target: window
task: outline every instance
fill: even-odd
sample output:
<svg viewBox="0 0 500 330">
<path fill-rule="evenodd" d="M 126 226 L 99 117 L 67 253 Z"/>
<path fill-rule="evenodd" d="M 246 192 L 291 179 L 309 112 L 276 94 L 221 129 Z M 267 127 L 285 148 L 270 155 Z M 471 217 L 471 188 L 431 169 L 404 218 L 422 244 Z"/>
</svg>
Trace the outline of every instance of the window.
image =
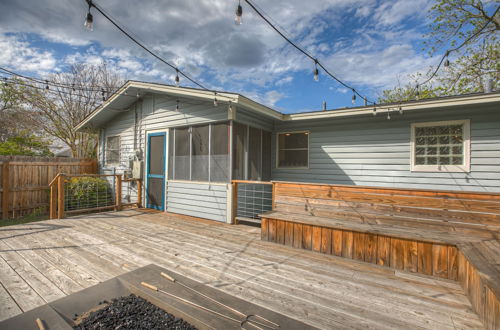
<svg viewBox="0 0 500 330">
<path fill-rule="evenodd" d="M 309 132 L 294 132 L 292 133 L 279 133 L 278 137 L 277 168 L 308 168 Z"/>
<path fill-rule="evenodd" d="M 170 148 L 169 156 L 170 162 L 169 173 L 169 177 L 175 180 L 183 180 L 221 182 L 228 182 L 229 178 L 229 128 L 228 123 L 221 123 L 170 129 Z"/>
<path fill-rule="evenodd" d="M 106 164 L 119 164 L 120 160 L 120 137 L 118 136 L 108 136 L 106 140 Z"/>
<path fill-rule="evenodd" d="M 470 172 L 470 120 L 423 123 L 412 124 L 411 141 L 411 171 L 422 171 L 437 172 L 441 171 L 448 172 Z"/>
</svg>

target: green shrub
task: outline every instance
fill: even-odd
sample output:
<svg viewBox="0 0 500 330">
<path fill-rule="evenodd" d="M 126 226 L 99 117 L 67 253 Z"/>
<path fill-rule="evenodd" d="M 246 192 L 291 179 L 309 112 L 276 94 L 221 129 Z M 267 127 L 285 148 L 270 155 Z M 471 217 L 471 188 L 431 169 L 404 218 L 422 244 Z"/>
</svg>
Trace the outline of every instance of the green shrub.
<svg viewBox="0 0 500 330">
<path fill-rule="evenodd" d="M 104 179 L 93 177 L 74 177 L 69 180 L 69 182 L 65 183 L 65 209 L 66 211 L 81 209 L 87 209 L 113 205 L 113 192 L 109 183 Z"/>
</svg>

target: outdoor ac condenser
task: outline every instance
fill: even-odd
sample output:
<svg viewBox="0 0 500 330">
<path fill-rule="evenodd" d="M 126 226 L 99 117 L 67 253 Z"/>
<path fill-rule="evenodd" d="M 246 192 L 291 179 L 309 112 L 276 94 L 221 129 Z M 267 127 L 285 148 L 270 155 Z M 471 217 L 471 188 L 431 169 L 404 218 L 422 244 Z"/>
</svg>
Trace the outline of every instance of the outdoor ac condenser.
<svg viewBox="0 0 500 330">
<path fill-rule="evenodd" d="M 139 161 L 135 160 L 132 165 L 132 177 L 136 179 L 142 179 L 143 171 L 143 161 Z"/>
</svg>

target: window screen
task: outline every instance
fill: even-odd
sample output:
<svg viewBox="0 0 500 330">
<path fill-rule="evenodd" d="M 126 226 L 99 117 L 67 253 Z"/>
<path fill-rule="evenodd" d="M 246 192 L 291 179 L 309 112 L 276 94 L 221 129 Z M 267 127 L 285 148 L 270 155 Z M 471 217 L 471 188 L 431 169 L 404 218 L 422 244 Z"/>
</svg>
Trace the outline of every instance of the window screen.
<svg viewBox="0 0 500 330">
<path fill-rule="evenodd" d="M 200 126 L 192 127 L 192 139 L 191 180 L 202 181 L 208 181 L 209 177 L 209 125 Z"/>
<path fill-rule="evenodd" d="M 175 143 L 174 167 L 175 169 L 174 174 L 174 179 L 181 180 L 190 180 L 190 137 L 189 128 L 188 127 L 184 128 L 175 128 Z"/>
<path fill-rule="evenodd" d="M 106 138 L 106 163 L 109 164 L 118 164 L 120 160 L 120 137 L 118 136 L 111 136 Z"/>
<path fill-rule="evenodd" d="M 282 133 L 278 134 L 278 167 L 287 168 L 308 167 L 308 142 L 309 132 L 301 132 L 299 133 Z"/>
<path fill-rule="evenodd" d="M 165 161 L 164 157 L 165 151 L 165 146 L 164 142 L 165 138 L 163 134 L 160 136 L 151 136 L 149 143 L 149 158 L 148 162 L 149 166 L 149 174 L 153 174 L 164 175 L 164 167 Z"/>
<path fill-rule="evenodd" d="M 229 178 L 229 127 L 227 123 L 221 124 L 213 124 L 211 127 L 212 130 L 211 135 L 210 179 L 210 181 L 217 182 L 228 182 Z"/>
<path fill-rule="evenodd" d="M 261 130 L 256 128 L 250 127 L 249 132 L 248 155 L 248 180 L 260 180 L 261 175 L 262 163 L 262 149 Z"/>
<path fill-rule="evenodd" d="M 247 126 L 245 125 L 234 122 L 233 125 L 233 179 L 239 179 L 241 180 L 246 179 L 245 174 L 245 150 L 247 134 Z"/>
<path fill-rule="evenodd" d="M 262 131 L 262 176 L 261 180 L 264 181 L 269 181 L 271 178 L 271 144 L 272 136 L 271 132 L 266 131 Z"/>
</svg>

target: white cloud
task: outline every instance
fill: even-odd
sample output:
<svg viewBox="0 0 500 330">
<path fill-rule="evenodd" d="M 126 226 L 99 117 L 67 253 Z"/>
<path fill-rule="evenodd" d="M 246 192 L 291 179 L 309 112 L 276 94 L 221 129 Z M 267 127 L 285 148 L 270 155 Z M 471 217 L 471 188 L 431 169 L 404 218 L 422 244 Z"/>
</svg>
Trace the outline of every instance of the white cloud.
<svg viewBox="0 0 500 330">
<path fill-rule="evenodd" d="M 30 45 L 29 42 L 19 40 L 19 39 L 13 36 L 8 36 L 4 34 L 0 34 L 0 49 L 2 50 L 0 53 L 0 65 L 9 68 L 24 71 L 35 72 L 38 74 L 42 74 L 55 69 L 56 63 L 53 53 L 41 50 Z"/>
</svg>

